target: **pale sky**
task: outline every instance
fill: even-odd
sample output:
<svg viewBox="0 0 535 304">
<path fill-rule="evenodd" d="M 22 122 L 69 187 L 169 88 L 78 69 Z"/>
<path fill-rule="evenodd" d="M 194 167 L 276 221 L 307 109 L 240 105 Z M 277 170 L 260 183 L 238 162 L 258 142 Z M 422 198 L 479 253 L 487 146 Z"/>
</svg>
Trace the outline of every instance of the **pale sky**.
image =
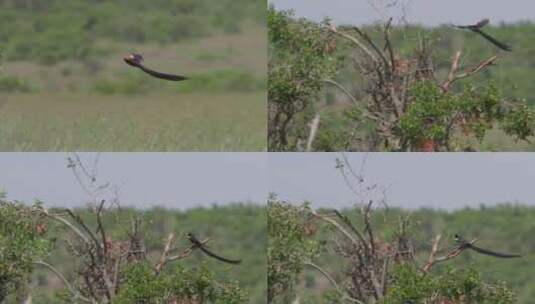
<svg viewBox="0 0 535 304">
<path fill-rule="evenodd" d="M 120 188 L 121 205 L 141 207 L 161 206 L 180 209 L 233 202 L 251 202 L 264 205 L 269 192 L 275 192 L 282 198 L 298 203 L 308 199 L 314 206 L 333 207 L 349 207 L 356 202 L 355 196 L 346 185 L 341 175 L 335 168 L 335 158 L 342 156 L 338 153 L 101 153 L 98 165 L 97 184 L 110 183 Z M 386 188 L 389 205 L 410 208 L 424 207 L 449 209 L 509 202 L 535 205 L 535 153 L 345 153 L 355 169 L 359 169 L 363 158 L 367 155 L 364 171 L 366 185 L 377 184 Z M 80 206 L 88 202 L 88 197 L 77 183 L 71 171 L 66 166 L 69 153 L 0 153 L 0 189 L 7 191 L 9 199 L 30 203 L 39 198 L 49 206 Z M 97 153 L 81 153 L 81 158 L 90 167 Z M 101 194 L 108 202 L 114 194 L 112 190 Z"/>
<path fill-rule="evenodd" d="M 387 188 L 388 205 L 409 208 L 428 207 L 432 208 L 453 209 L 468 206 L 476 207 L 482 204 L 489 205 L 506 202 L 518 202 L 535 206 L 535 153 L 370 153 L 364 167 L 364 176 L 369 185 L 378 184 Z M 294 153 L 290 154 L 272 153 L 269 156 L 269 177 L 270 191 L 275 193 L 282 199 L 298 203 L 307 200 L 317 207 L 351 207 L 356 201 L 355 196 L 345 184 L 341 174 L 335 168 L 335 158 L 340 157 L 340 153 Z M 345 153 L 356 170 L 360 168 L 365 153 Z"/>
<path fill-rule="evenodd" d="M 401 17 L 405 15 L 408 22 L 431 26 L 441 24 L 468 24 L 473 23 L 483 18 L 489 18 L 494 25 L 503 22 L 509 23 L 524 20 L 535 21 L 535 0 L 512 0 L 506 1 L 494 0 L 404 0 L 282 0 L 267 0 L 274 4 L 276 9 L 294 9 L 297 16 L 319 21 L 326 17 L 332 18 L 335 24 L 365 24 L 393 17 L 395 22 L 399 22 Z"/>
<path fill-rule="evenodd" d="M 98 182 L 102 184 L 109 182 L 113 185 L 120 187 L 120 204 L 141 207 L 160 206 L 183 209 L 202 205 L 221 204 L 232 202 L 250 202 L 263 205 L 266 200 L 267 187 L 266 154 L 262 153 L 101 153 L 98 164 Z M 66 157 L 73 155 L 69 153 L 0 153 L 0 190 L 6 191 L 9 199 L 30 203 L 37 199 L 43 200 L 47 206 L 80 206 L 87 202 L 87 196 L 78 184 L 71 170 L 66 167 Z M 88 167 L 92 167 L 96 153 L 81 153 L 80 155 Z M 115 195 L 111 190 L 102 195 L 108 200 Z"/>
</svg>

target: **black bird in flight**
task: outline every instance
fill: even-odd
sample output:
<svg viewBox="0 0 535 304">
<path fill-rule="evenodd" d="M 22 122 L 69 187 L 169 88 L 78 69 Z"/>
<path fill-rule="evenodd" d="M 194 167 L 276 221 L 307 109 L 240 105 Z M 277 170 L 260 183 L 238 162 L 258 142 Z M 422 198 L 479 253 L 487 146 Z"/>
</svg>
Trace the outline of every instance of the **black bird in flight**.
<svg viewBox="0 0 535 304">
<path fill-rule="evenodd" d="M 489 19 L 484 19 L 472 25 L 458 25 L 455 27 L 463 29 L 468 29 L 474 32 L 479 34 L 492 43 L 496 46 L 505 51 L 512 51 L 512 48 L 506 44 L 499 41 L 485 32 L 480 29 L 485 26 L 489 23 Z"/>
<path fill-rule="evenodd" d="M 180 81 L 185 80 L 188 78 L 187 77 L 179 75 L 170 74 L 158 72 L 150 69 L 146 67 L 142 64 L 143 59 L 142 55 L 138 54 L 131 54 L 123 59 L 125 62 L 130 65 L 138 68 L 154 77 L 173 81 Z"/>
<path fill-rule="evenodd" d="M 187 236 L 191 243 L 200 249 L 206 254 L 209 256 L 224 262 L 232 264 L 240 264 L 242 260 L 234 260 L 222 257 L 208 250 L 192 233 L 188 233 Z"/>
<path fill-rule="evenodd" d="M 511 254 L 500 253 L 478 247 L 472 244 L 458 234 L 455 234 L 454 238 L 460 245 L 460 247 L 468 248 L 473 250 L 479 253 L 496 257 L 503 258 L 514 258 L 521 257 L 521 255 Z"/>
</svg>

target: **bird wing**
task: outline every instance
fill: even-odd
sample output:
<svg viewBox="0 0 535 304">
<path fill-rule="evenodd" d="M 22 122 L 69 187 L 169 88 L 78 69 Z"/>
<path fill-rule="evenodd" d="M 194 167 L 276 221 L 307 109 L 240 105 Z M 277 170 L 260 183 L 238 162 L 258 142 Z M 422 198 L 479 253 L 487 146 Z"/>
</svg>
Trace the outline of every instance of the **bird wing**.
<svg viewBox="0 0 535 304">
<path fill-rule="evenodd" d="M 455 25 L 456 27 L 464 29 L 473 29 L 480 28 L 485 26 L 489 23 L 489 19 L 486 18 L 474 24 L 468 25 Z"/>
<path fill-rule="evenodd" d="M 509 254 L 495 252 L 475 246 L 471 244 L 467 244 L 468 247 L 473 250 L 482 254 L 488 255 L 501 258 L 514 258 L 521 257 L 521 255 Z"/>
<path fill-rule="evenodd" d="M 147 73 L 157 78 L 169 80 L 174 81 L 180 81 L 185 80 L 188 78 L 187 77 L 179 75 L 169 74 L 158 72 L 150 69 L 141 64 L 136 65 L 142 70 Z"/>
<path fill-rule="evenodd" d="M 233 260 L 222 257 L 210 251 L 203 246 L 202 245 L 198 245 L 201 250 L 208 255 L 214 258 L 227 263 L 234 264 L 240 264 L 241 262 L 241 260 Z"/>
<path fill-rule="evenodd" d="M 474 26 L 478 28 L 484 27 L 485 26 L 489 23 L 489 19 L 488 18 L 484 18 L 486 19 L 483 19 L 475 24 Z"/>
<path fill-rule="evenodd" d="M 497 40 L 488 34 L 481 30 L 477 28 L 469 28 L 473 31 L 479 34 L 492 43 L 501 49 L 507 51 L 512 51 L 511 47 Z"/>
</svg>

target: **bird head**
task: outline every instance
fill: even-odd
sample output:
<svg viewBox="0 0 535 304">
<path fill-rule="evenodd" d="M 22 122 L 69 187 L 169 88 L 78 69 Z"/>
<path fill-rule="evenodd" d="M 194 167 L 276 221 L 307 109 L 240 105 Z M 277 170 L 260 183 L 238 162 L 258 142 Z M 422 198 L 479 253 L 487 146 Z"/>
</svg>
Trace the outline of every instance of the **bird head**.
<svg viewBox="0 0 535 304">
<path fill-rule="evenodd" d="M 130 54 L 126 57 L 124 59 L 125 62 L 130 65 L 135 66 L 139 66 L 143 60 L 143 59 L 142 55 L 134 53 Z"/>
</svg>

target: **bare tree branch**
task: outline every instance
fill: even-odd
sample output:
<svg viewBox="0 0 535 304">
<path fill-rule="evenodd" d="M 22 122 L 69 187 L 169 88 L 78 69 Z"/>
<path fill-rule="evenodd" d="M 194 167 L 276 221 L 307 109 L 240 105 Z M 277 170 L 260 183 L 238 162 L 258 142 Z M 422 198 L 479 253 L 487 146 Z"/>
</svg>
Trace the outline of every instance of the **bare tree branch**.
<svg viewBox="0 0 535 304">
<path fill-rule="evenodd" d="M 313 119 L 310 124 L 310 129 L 309 136 L 307 141 L 306 150 L 308 152 L 312 151 L 312 145 L 318 130 L 320 123 L 320 116 L 318 112 Z"/>
<path fill-rule="evenodd" d="M 342 298 L 342 300 L 346 300 L 355 303 L 362 304 L 366 304 L 356 299 L 354 299 L 347 295 L 334 279 L 323 269 L 321 267 L 310 261 L 305 261 L 303 264 L 312 268 L 316 270 L 322 274 L 335 288 L 338 293 Z"/>
<path fill-rule="evenodd" d="M 436 257 L 438 250 L 439 243 L 442 235 L 437 235 L 434 240 L 432 244 L 432 249 L 427 262 L 421 269 L 422 273 L 427 273 L 435 264 L 447 261 L 456 257 L 461 254 L 464 250 L 468 248 L 465 244 L 461 244 L 457 246 L 452 250 L 445 256 L 440 257 Z M 474 244 L 478 239 L 474 239 L 468 244 Z"/>
<path fill-rule="evenodd" d="M 488 59 L 483 61 L 477 65 L 466 71 L 460 74 L 456 74 L 458 69 L 461 52 L 458 51 L 452 59 L 451 67 L 449 73 L 448 78 L 441 86 L 444 91 L 449 91 L 451 85 L 456 81 L 473 75 L 494 64 L 498 58 L 499 59 L 498 55 L 493 56 Z"/>
<path fill-rule="evenodd" d="M 89 303 L 93 303 L 94 302 L 85 297 L 78 293 L 78 292 L 69 282 L 61 272 L 51 265 L 43 261 L 35 261 L 34 264 L 46 267 L 47 268 L 51 271 L 62 281 L 69 291 L 75 298 L 75 299 L 79 299 Z"/>
</svg>

